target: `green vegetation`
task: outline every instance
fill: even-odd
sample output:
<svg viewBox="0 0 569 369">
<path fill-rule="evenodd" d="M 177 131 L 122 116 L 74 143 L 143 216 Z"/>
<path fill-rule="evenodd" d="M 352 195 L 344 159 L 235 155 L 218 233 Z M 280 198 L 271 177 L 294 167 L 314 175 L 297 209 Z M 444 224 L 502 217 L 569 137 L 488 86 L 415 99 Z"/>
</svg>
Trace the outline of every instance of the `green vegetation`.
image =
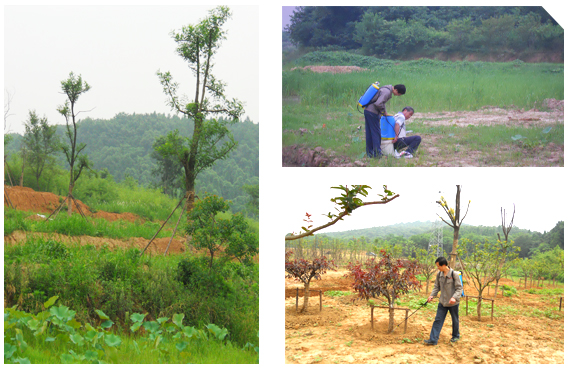
<svg viewBox="0 0 569 369">
<path fill-rule="evenodd" d="M 292 43 L 304 48 L 317 48 L 325 50 L 350 50 L 367 55 L 376 55 L 389 58 L 411 58 L 418 55 L 433 56 L 442 53 L 476 54 L 488 55 L 497 53 L 509 55 L 529 56 L 533 52 L 563 53 L 563 29 L 548 12 L 541 7 L 500 7 L 458 6 L 451 7 L 429 6 L 418 7 L 400 6 L 322 6 L 318 7 L 306 6 L 295 11 L 286 30 Z"/>
<path fill-rule="evenodd" d="M 337 116 L 338 122 L 345 126 L 357 121 L 356 102 L 372 82 L 379 80 L 381 84 L 405 84 L 408 92 L 400 97 L 394 97 L 388 102 L 387 109 L 388 113 L 395 113 L 405 106 L 412 106 L 416 112 L 469 111 L 477 110 L 485 106 L 507 107 L 514 105 L 518 108 L 530 109 L 534 108 L 543 109 L 542 103 L 545 98 L 563 99 L 563 66 L 548 63 L 532 64 L 519 61 L 504 63 L 458 61 L 449 62 L 424 59 L 396 63 L 378 60 L 377 66 L 363 65 L 372 70 L 345 74 L 317 73 L 301 70 L 283 71 L 283 129 L 296 129 L 290 125 L 292 116 L 303 115 L 308 111 L 320 107 Z M 299 65 L 349 65 L 342 58 L 347 53 L 331 52 L 320 52 L 316 60 L 305 61 L 299 59 Z M 300 96 L 300 105 L 294 111 L 295 104 L 286 103 L 287 97 Z"/>
<path fill-rule="evenodd" d="M 82 324 L 75 319 L 76 312 L 63 305 L 53 306 L 59 297 L 54 296 L 42 304 L 44 309 L 36 315 L 9 308 L 5 309 L 5 331 L 4 363 L 60 363 L 64 364 L 79 363 L 198 363 L 254 363 L 258 346 L 248 343 L 241 349 L 237 347 L 228 339 L 230 332 L 210 323 L 202 329 L 184 325 L 184 314 L 174 314 L 172 318 L 166 317 L 153 321 L 145 318 L 147 314 L 131 314 L 128 325 L 132 324 L 128 333 L 117 333 L 112 328 L 115 324 L 102 310 L 95 310 L 102 324 L 93 326 L 88 323 Z"/>
<path fill-rule="evenodd" d="M 512 286 L 503 285 L 499 287 L 503 292 L 503 296 L 506 297 L 510 297 L 516 295 L 518 295 L 518 292 L 516 288 Z"/>
<path fill-rule="evenodd" d="M 144 326 L 147 333 L 156 333 L 158 329 L 176 334 L 163 324 L 173 316 L 184 314 L 186 324 L 200 328 L 212 324 L 226 328 L 233 347 L 258 347 L 258 265 L 237 263 L 224 259 L 215 259 L 210 270 L 208 258 L 177 255 L 166 257 L 141 255 L 138 249 L 112 251 L 105 247 L 97 249 L 93 246 L 67 245 L 58 241 L 39 239 L 28 239 L 27 243 L 6 247 L 4 258 L 5 303 L 17 310 L 47 318 L 43 304 L 50 296 L 59 296 L 59 303 L 72 309 L 77 332 L 86 327 L 99 325 L 101 317 L 98 311 L 104 311 L 112 325 L 112 334 L 125 343 L 124 353 L 134 346 L 146 345 L 136 337 L 137 344 L 131 343 L 129 330 L 134 317 L 148 315 L 148 322 Z M 164 336 L 163 343 L 167 344 L 148 358 L 133 360 L 156 360 L 153 362 L 193 362 L 199 358 L 179 356 L 181 341 L 172 341 L 178 338 Z M 58 333 L 54 332 L 49 335 L 66 344 L 55 348 L 55 360 L 59 360 L 60 354 L 69 354 L 70 349 L 78 355 L 74 360 L 87 353 Z M 42 345 L 32 345 L 29 340 L 36 339 L 31 332 L 23 333 L 16 330 L 8 336 L 20 342 L 20 338 L 40 354 L 45 352 Z M 107 349 L 97 359 L 112 362 L 122 362 L 133 357 L 113 356 L 109 357 Z M 191 350 L 205 350 L 205 362 L 210 352 L 221 347 L 216 344 L 204 343 L 204 349 L 192 344 Z M 22 344 L 5 341 L 18 348 L 18 357 L 24 358 L 27 354 Z M 255 356 L 247 353 L 248 359 L 234 358 L 238 362 L 254 362 Z M 151 340 L 157 349 L 161 340 L 155 335 Z M 96 329 L 108 339 L 107 331 Z M 86 337 L 87 331 L 82 330 L 80 334 Z M 227 360 L 233 360 L 231 353 Z"/>
<path fill-rule="evenodd" d="M 338 297 L 347 296 L 352 294 L 352 292 L 348 291 L 336 291 L 330 290 L 324 292 L 324 295 L 331 297 Z"/>
<path fill-rule="evenodd" d="M 193 126 L 191 120 L 163 114 L 129 114 L 121 113 L 110 119 L 96 119 L 86 118 L 80 121 L 80 128 L 77 133 L 78 141 L 87 144 L 83 152 L 87 154 L 92 162 L 94 171 L 86 171 L 78 180 L 74 189 L 74 196 L 95 209 L 113 212 L 132 212 L 148 219 L 165 219 L 178 202 L 158 195 L 163 192 L 177 199 L 183 195 L 183 184 L 181 171 L 172 183 L 163 183 L 161 175 L 155 172 L 158 168 L 158 162 L 152 157 L 154 140 L 165 132 L 177 129 L 183 134 L 190 134 L 190 130 Z M 231 207 L 233 212 L 241 211 L 252 216 L 256 215 L 247 207 L 252 197 L 243 189 L 244 185 L 258 185 L 259 169 L 258 159 L 259 137 L 258 125 L 247 120 L 232 125 L 230 129 L 235 139 L 239 144 L 226 160 L 218 161 L 212 168 L 202 172 L 196 183 L 197 196 L 202 196 L 206 192 L 219 195 L 232 202 Z M 69 171 L 64 169 L 64 159 L 60 152 L 55 163 L 47 164 L 38 185 L 33 170 L 26 164 L 23 185 L 38 191 L 47 191 L 62 196 L 67 194 L 69 179 Z M 5 152 L 8 156 L 8 169 L 5 173 L 5 181 L 9 184 L 8 171 L 13 181 L 20 177 L 22 162 L 20 148 L 23 138 L 18 134 L 10 134 L 11 141 L 5 148 Z M 57 135 L 63 135 L 65 127 L 57 126 Z M 165 199 L 158 203 L 157 199 Z"/>
</svg>

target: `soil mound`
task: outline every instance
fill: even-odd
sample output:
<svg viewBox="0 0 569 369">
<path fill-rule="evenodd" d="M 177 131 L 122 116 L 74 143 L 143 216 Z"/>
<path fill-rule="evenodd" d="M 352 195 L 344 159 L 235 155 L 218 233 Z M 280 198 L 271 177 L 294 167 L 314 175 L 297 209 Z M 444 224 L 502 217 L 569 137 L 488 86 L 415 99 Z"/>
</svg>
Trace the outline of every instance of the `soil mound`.
<svg viewBox="0 0 569 369">
<path fill-rule="evenodd" d="M 348 156 L 337 156 L 335 152 L 330 150 L 325 150 L 321 147 L 312 148 L 296 145 L 282 147 L 282 165 L 285 167 L 347 167 L 362 167 L 367 165 L 362 161 L 356 161 L 352 162 Z"/>
<path fill-rule="evenodd" d="M 5 191 L 4 204 L 5 208 L 11 205 L 7 202 L 7 197 L 17 210 L 30 211 L 48 215 L 58 208 L 61 203 L 66 198 L 47 192 L 39 192 L 27 187 L 16 186 L 10 187 L 5 185 Z M 76 200 L 85 215 L 101 218 L 111 221 L 122 220 L 133 222 L 141 218 L 131 213 L 124 213 L 120 214 L 101 211 L 94 212 L 88 208 L 89 207 L 79 200 Z M 76 206 L 73 202 L 72 207 L 72 212 L 79 213 Z"/>
</svg>

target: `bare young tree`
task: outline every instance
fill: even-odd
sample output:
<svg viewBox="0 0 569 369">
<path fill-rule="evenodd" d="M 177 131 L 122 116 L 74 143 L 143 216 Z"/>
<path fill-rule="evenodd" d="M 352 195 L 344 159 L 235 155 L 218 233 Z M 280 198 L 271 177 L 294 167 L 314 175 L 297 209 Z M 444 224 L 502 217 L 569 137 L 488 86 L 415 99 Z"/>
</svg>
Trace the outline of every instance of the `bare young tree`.
<svg viewBox="0 0 569 369">
<path fill-rule="evenodd" d="M 453 228 L 453 243 L 452 250 L 450 255 L 449 266 L 454 270 L 457 258 L 457 254 L 459 233 L 460 227 L 469 210 L 470 201 L 469 201 L 465 215 L 461 220 L 460 215 L 461 212 L 460 203 L 461 185 L 456 185 L 457 189 L 455 201 L 455 208 L 450 208 L 442 195 L 440 201 L 436 201 L 443 209 L 447 215 L 450 221 L 450 223 L 444 220 L 441 216 L 437 214 L 441 220 L 449 226 Z"/>
<path fill-rule="evenodd" d="M 506 226 L 506 210 L 501 207 L 502 230 L 504 235 L 504 243 L 507 244 L 508 242 L 508 237 L 513 225 L 514 218 L 515 214 L 515 203 L 514 208 L 511 220 L 508 226 Z M 512 264 L 507 265 L 505 259 L 502 259 L 499 267 L 496 272 L 496 283 L 495 288 L 494 297 L 496 297 L 498 289 L 499 280 L 506 274 L 507 270 Z M 497 233 L 498 239 L 502 245 L 502 241 L 499 233 Z"/>
</svg>

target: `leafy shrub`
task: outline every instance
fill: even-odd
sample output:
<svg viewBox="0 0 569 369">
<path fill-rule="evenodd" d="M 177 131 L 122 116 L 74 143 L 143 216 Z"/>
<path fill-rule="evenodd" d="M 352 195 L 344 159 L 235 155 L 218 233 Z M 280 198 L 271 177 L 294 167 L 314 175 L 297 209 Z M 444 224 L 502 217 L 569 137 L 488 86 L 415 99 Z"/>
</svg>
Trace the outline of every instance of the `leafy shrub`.
<svg viewBox="0 0 569 369">
<path fill-rule="evenodd" d="M 503 285 L 499 287 L 503 292 L 503 296 L 507 297 L 511 297 L 512 296 L 517 295 L 517 290 L 516 288 L 512 286 Z"/>
</svg>

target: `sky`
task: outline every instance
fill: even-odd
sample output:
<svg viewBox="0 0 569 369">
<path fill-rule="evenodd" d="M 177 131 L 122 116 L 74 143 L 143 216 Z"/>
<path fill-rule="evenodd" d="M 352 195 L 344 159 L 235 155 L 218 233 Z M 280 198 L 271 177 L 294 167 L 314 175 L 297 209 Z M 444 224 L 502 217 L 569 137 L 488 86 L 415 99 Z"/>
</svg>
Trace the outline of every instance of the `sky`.
<svg viewBox="0 0 569 369">
<path fill-rule="evenodd" d="M 463 181 L 461 192 L 461 219 L 464 215 L 470 199 L 470 207 L 462 224 L 470 225 L 501 226 L 501 207 L 506 210 L 507 225 L 509 224 L 515 204 L 514 226 L 541 232 L 551 230 L 557 222 L 565 219 L 563 208 L 558 206 L 558 201 L 567 198 L 564 194 L 565 188 L 561 181 L 553 181 L 546 184 L 536 181 L 526 180 L 513 182 L 497 170 L 495 180 L 484 180 L 473 178 Z M 317 232 L 322 233 L 360 229 L 418 221 L 433 221 L 438 219 L 437 214 L 449 221 L 443 210 L 436 202 L 443 195 L 450 207 L 455 208 L 456 185 L 446 182 L 452 182 L 448 175 L 438 176 L 431 167 L 428 181 L 418 181 L 415 175 L 403 172 L 399 175 L 382 181 L 382 175 L 356 175 L 360 183 L 364 183 L 372 187 L 364 201 L 380 201 L 379 193 L 383 194 L 383 185 L 400 196 L 387 204 L 365 206 L 355 210 L 350 216 L 330 227 Z M 348 179 L 355 183 L 353 172 L 346 172 L 351 174 L 331 179 L 309 179 L 310 186 L 291 188 L 282 210 L 285 217 L 280 232 L 284 235 L 289 232 L 300 233 L 302 227 L 308 225 L 304 221 L 306 212 L 311 213 L 312 225 L 316 227 L 328 223 L 329 219 L 321 214 L 335 213 L 335 205 L 329 200 L 340 195 L 340 190 L 330 188 Z"/>
<path fill-rule="evenodd" d="M 170 35 L 170 31 L 179 31 L 184 26 L 197 23 L 206 17 L 213 6 L 4 6 L 4 87 L 11 97 L 7 131 L 14 133 L 23 133 L 29 110 L 35 110 L 40 117 L 47 116 L 49 124 L 64 124 L 64 119 L 55 109 L 65 101 L 60 82 L 68 77 L 71 70 L 93 87 L 78 99 L 77 109 L 83 111 L 78 118 L 109 119 L 120 113 L 173 113 L 168 105 L 156 72 L 170 71 L 175 81 L 181 84 L 178 92 L 193 96 L 195 80 L 186 63 L 175 51 L 177 45 Z M 259 122 L 259 6 L 230 6 L 233 15 L 224 27 L 228 35 L 215 56 L 213 73 L 216 78 L 226 83 L 226 96 L 244 102 L 245 112 L 241 119 L 248 117 L 255 123 Z"/>
</svg>

